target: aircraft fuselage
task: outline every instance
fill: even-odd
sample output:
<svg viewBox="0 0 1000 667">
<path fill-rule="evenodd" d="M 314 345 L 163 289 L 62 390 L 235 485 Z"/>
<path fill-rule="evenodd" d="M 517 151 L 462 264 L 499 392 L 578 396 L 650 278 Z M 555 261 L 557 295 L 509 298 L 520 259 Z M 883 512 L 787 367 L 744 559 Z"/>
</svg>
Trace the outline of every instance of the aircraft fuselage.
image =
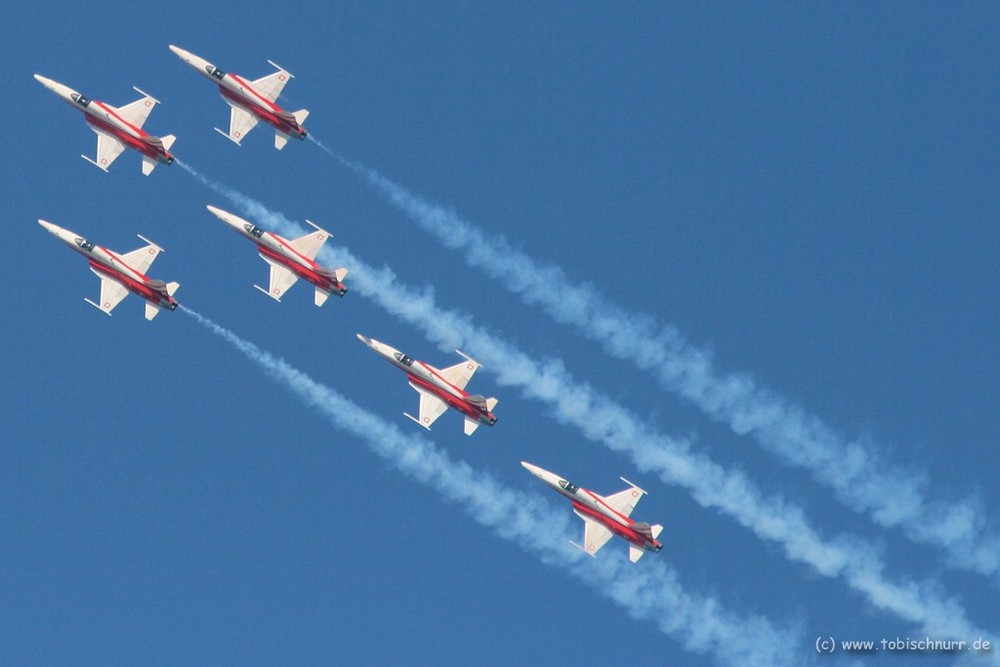
<svg viewBox="0 0 1000 667">
<path fill-rule="evenodd" d="M 551 472 L 529 463 L 521 462 L 523 466 L 556 492 L 570 499 L 575 510 L 582 515 L 603 525 L 618 536 L 647 551 L 658 552 L 663 547 L 660 542 L 637 528 L 641 526 L 649 526 L 637 522 L 619 512 L 609 505 L 604 497 L 566 480 Z M 642 492 L 634 487 L 632 491 L 638 499 Z"/>
<path fill-rule="evenodd" d="M 131 292 L 158 306 L 174 310 L 180 305 L 166 290 L 166 285 L 161 281 L 152 279 L 125 263 L 118 254 L 107 248 L 92 243 L 74 232 L 45 221 L 39 221 L 47 230 L 75 251 L 86 257 L 92 270 L 102 276 L 115 280 Z"/>
<path fill-rule="evenodd" d="M 49 90 L 76 109 L 83 113 L 86 121 L 95 132 L 109 134 L 131 148 L 152 159 L 165 164 L 172 164 L 175 158 L 165 148 L 160 138 L 152 135 L 122 118 L 115 108 L 101 101 L 89 99 L 66 85 L 36 74 L 35 78 Z M 154 104 L 151 100 L 146 104 Z"/>
<path fill-rule="evenodd" d="M 413 359 L 391 346 L 374 339 L 368 338 L 358 334 L 359 338 L 384 359 L 407 374 L 409 380 L 414 387 L 428 392 L 439 398 L 449 406 L 457 410 L 467 417 L 492 427 L 498 418 L 486 409 L 470 401 L 470 394 L 446 380 L 437 368 L 418 360 Z"/>
</svg>

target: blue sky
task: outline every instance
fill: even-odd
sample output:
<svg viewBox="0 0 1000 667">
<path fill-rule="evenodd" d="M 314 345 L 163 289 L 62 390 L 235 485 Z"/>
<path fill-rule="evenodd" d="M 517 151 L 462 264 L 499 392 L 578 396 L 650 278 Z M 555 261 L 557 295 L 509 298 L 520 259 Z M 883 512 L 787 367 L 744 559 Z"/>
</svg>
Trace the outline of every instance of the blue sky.
<svg viewBox="0 0 1000 667">
<path fill-rule="evenodd" d="M 3 429 L 0 517 L 0 662 L 19 664 L 140 663 L 626 663 L 680 664 L 835 663 L 813 649 L 815 639 L 956 638 L 1000 632 L 997 419 L 998 249 L 997 8 L 989 5 L 645 6 L 337 4 L 280 11 L 272 4 L 70 7 L 43 4 L 1 12 L 6 89 L 6 218 Z M 333 232 L 331 256 L 351 258 L 348 295 L 315 309 L 308 285 L 296 285 L 278 305 L 251 288 L 268 273 L 251 246 L 204 209 L 209 203 L 248 217 L 248 197 L 259 203 L 261 226 L 312 220 Z M 133 295 L 108 319 L 83 302 L 100 288 L 83 261 L 45 234 L 36 221 L 43 217 L 118 251 L 135 249 L 140 233 L 166 249 L 149 273 L 181 283 L 180 302 L 259 347 L 248 356 L 179 311 L 147 323 Z M 634 517 L 664 524 L 664 550 L 630 567 L 625 543 L 610 543 L 595 562 L 581 562 L 567 543 L 582 528 L 563 503 L 517 464 L 525 458 L 599 492 L 617 492 L 621 474 L 649 490 Z M 97 144 L 81 117 L 34 81 L 37 72 L 119 107 L 134 99 L 133 84 L 162 100 L 145 126 L 152 134 L 176 134 L 175 154 L 231 197 L 171 165 L 143 178 L 138 154 L 126 152 L 106 175 L 77 157 Z M 499 398 L 497 425 L 466 438 L 455 413 L 424 434 L 401 415 L 418 402 L 402 376 L 363 348 L 359 331 L 440 367 L 456 362 L 456 345 L 486 364 L 469 388 Z M 239 149 L 211 130 L 228 123 L 228 109 L 214 88 L 166 49 L 172 42 L 250 79 L 269 73 L 268 57 L 294 73 L 281 104 L 312 111 L 305 126 L 322 145 L 295 142 L 277 153 L 268 127 L 258 126 Z M 449 249 L 428 228 L 468 233 L 470 245 Z M 854 655 L 868 664 L 910 663 L 917 655 Z M 921 665 L 954 663 L 954 655 L 920 655 Z M 562 281 L 532 280 L 559 266 Z"/>
</svg>

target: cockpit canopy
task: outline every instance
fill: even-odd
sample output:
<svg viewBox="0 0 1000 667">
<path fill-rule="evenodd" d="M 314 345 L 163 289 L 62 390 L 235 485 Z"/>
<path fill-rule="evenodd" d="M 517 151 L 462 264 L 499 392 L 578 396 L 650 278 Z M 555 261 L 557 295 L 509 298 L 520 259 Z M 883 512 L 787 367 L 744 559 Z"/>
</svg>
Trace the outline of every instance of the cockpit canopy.
<svg viewBox="0 0 1000 667">
<path fill-rule="evenodd" d="M 260 238 L 263 234 L 263 230 L 249 223 L 245 223 L 243 226 L 247 233 L 256 238 Z"/>
<path fill-rule="evenodd" d="M 90 104 L 90 100 L 84 96 L 78 93 L 72 93 L 71 98 L 73 101 L 81 106 L 86 107 Z"/>
<path fill-rule="evenodd" d="M 397 352 L 393 354 L 397 361 L 406 366 L 411 366 L 414 360 L 401 352 Z"/>
<path fill-rule="evenodd" d="M 208 73 L 214 78 L 221 81 L 225 76 L 225 72 L 218 68 L 213 66 L 206 66 L 205 68 Z"/>
<path fill-rule="evenodd" d="M 560 479 L 558 483 L 560 487 L 570 494 L 575 494 L 579 488 L 578 486 L 568 481 Z"/>
<path fill-rule="evenodd" d="M 85 251 L 89 252 L 93 250 L 95 246 L 95 244 L 81 237 L 76 237 L 74 240 L 79 247 Z"/>
</svg>

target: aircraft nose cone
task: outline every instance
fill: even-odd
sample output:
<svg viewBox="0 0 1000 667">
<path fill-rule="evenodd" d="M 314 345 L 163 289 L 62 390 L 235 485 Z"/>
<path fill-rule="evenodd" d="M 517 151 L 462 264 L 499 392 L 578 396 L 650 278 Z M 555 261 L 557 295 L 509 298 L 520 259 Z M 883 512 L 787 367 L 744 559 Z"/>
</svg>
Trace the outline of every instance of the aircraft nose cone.
<svg viewBox="0 0 1000 667">
<path fill-rule="evenodd" d="M 52 223 L 39 219 L 38 222 L 41 226 L 49 232 L 53 234 L 57 234 L 57 230 L 60 228 Z"/>
<path fill-rule="evenodd" d="M 33 74 L 34 78 L 46 88 L 55 94 L 69 101 L 71 95 L 75 93 L 75 91 L 67 86 L 58 82 L 38 74 Z"/>
<path fill-rule="evenodd" d="M 357 338 L 362 342 L 371 347 L 372 343 L 371 339 L 359 333 L 357 333 Z"/>
<path fill-rule="evenodd" d="M 532 464 L 525 461 L 520 461 L 521 465 L 526 469 L 533 474 L 537 475 L 541 469 L 536 466 Z"/>
</svg>

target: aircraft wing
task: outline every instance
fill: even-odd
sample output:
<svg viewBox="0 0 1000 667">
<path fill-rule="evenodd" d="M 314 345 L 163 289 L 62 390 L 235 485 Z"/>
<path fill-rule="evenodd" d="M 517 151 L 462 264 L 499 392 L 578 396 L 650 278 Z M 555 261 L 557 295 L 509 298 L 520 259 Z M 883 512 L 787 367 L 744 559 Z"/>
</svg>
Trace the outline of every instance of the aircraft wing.
<svg viewBox="0 0 1000 667">
<path fill-rule="evenodd" d="M 414 388 L 420 395 L 419 416 L 418 423 L 428 429 L 447 409 L 447 405 L 445 402 L 421 388 L 412 382 L 410 382 L 410 386 Z"/>
<path fill-rule="evenodd" d="M 237 144 L 254 128 L 258 121 L 257 117 L 244 109 L 235 105 L 231 105 L 231 114 L 230 127 L 228 137 Z"/>
<path fill-rule="evenodd" d="M 585 528 L 583 550 L 588 554 L 594 556 L 613 536 L 613 532 L 601 524 L 589 518 L 577 510 L 573 510 L 584 520 Z"/>
<path fill-rule="evenodd" d="M 109 166 L 115 161 L 126 148 L 125 144 L 113 136 L 101 131 L 97 131 L 98 138 L 96 162 L 94 162 L 98 167 L 106 171 Z"/>
<path fill-rule="evenodd" d="M 127 105 L 117 109 L 118 114 L 125 120 L 137 128 L 141 128 L 146 121 L 157 101 L 150 96 L 147 95 Z"/>
<path fill-rule="evenodd" d="M 326 231 L 318 230 L 287 242 L 297 252 L 305 256 L 313 261 L 329 236 Z"/>
<path fill-rule="evenodd" d="M 604 498 L 605 502 L 618 512 L 627 517 L 631 514 L 644 492 L 636 487 L 630 487 L 630 488 Z"/>
<path fill-rule="evenodd" d="M 120 256 L 120 259 L 130 267 L 140 273 L 145 274 L 162 249 L 151 243 L 146 246 L 140 248 Z"/>
<path fill-rule="evenodd" d="M 255 90 L 270 101 L 273 102 L 279 97 L 281 92 L 291 77 L 287 72 L 280 70 L 250 83 Z"/>
<path fill-rule="evenodd" d="M 128 295 L 128 290 L 119 282 L 108 277 L 93 269 L 91 269 L 101 280 L 100 304 L 95 304 L 91 303 L 110 316 L 112 310 Z"/>
<path fill-rule="evenodd" d="M 280 300 L 283 295 L 298 279 L 295 273 L 289 269 L 261 254 L 261 256 L 270 266 L 270 271 L 269 286 L 267 293 L 276 300 Z"/>
<path fill-rule="evenodd" d="M 446 380 L 460 389 L 464 389 L 472 377 L 481 365 L 477 362 L 468 359 L 457 364 L 439 371 Z"/>
</svg>

